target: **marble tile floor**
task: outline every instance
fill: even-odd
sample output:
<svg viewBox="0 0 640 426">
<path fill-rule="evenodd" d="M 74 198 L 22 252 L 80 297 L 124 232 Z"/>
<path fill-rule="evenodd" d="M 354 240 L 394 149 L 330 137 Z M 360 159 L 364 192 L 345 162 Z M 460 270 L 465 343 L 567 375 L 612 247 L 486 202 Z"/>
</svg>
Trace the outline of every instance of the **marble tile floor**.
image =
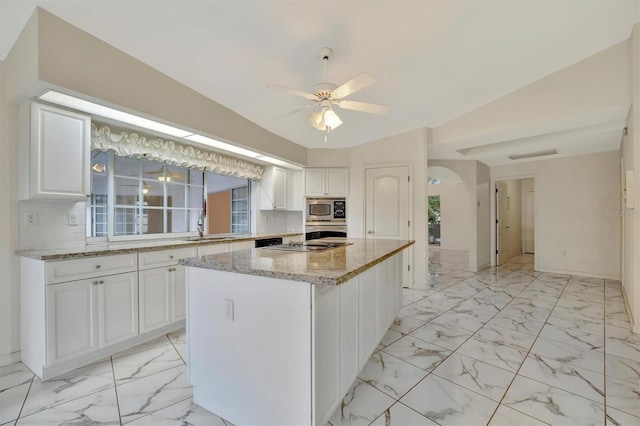
<svg viewBox="0 0 640 426">
<path fill-rule="evenodd" d="M 488 268 L 476 274 L 466 271 L 467 253 L 430 249 L 430 289 L 404 291 L 404 307 L 328 424 L 333 425 L 516 425 L 640 425 L 640 336 L 631 333 L 619 283 L 605 280 L 534 272 L 532 256 L 517 256 L 499 268 Z M 192 404 L 193 391 L 186 379 L 184 330 L 162 337 L 56 379 L 42 383 L 20 363 L 0 368 L 0 425 L 130 424 L 135 425 L 228 425 L 232 424 Z"/>
</svg>

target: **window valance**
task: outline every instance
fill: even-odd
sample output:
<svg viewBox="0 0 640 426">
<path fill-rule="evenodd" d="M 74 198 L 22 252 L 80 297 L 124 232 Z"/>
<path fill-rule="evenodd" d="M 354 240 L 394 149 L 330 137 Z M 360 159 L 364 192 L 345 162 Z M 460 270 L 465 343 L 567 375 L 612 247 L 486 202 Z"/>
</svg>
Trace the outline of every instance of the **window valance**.
<svg viewBox="0 0 640 426">
<path fill-rule="evenodd" d="M 103 151 L 113 151 L 115 155 L 156 161 L 188 168 L 194 168 L 223 175 L 235 176 L 255 180 L 261 180 L 264 170 L 262 166 L 232 157 L 210 151 L 206 151 L 189 145 L 156 137 L 148 136 L 131 131 L 118 129 L 113 132 L 109 126 L 101 123 L 91 122 L 91 139 L 92 149 L 97 149 Z"/>
</svg>

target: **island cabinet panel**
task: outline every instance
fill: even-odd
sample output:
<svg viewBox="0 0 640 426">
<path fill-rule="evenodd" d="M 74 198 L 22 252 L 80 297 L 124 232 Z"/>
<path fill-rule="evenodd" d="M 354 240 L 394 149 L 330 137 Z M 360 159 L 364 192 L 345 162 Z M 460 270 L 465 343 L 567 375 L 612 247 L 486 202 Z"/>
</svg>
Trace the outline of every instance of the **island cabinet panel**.
<svg viewBox="0 0 640 426">
<path fill-rule="evenodd" d="M 323 285 L 191 266 L 187 268 L 188 294 L 187 336 L 189 359 L 187 363 L 196 404 L 236 424 L 291 425 L 326 425 L 400 310 L 402 285 L 402 255 L 398 253 L 338 285 Z"/>
<path fill-rule="evenodd" d="M 341 347 L 340 356 L 340 394 L 344 395 L 355 380 L 359 370 L 358 347 L 358 277 L 355 277 L 340 286 L 340 343 Z"/>
<path fill-rule="evenodd" d="M 314 322 L 313 327 L 315 333 L 313 353 L 315 397 L 315 405 L 314 412 L 325 417 L 330 416 L 333 407 L 337 406 L 342 396 L 340 386 L 340 379 L 341 341 L 335 337 L 340 336 L 341 320 L 340 316 L 341 310 L 340 298 L 342 289 L 333 287 L 314 287 L 314 299 L 312 303 L 314 310 Z M 329 420 L 323 417 L 323 421 Z"/>
<path fill-rule="evenodd" d="M 378 309 L 377 296 L 376 273 L 376 268 L 370 268 L 364 272 L 359 276 L 358 297 L 358 342 L 359 364 L 359 370 L 362 369 L 375 349 L 379 341 L 377 337 L 377 313 Z"/>
<path fill-rule="evenodd" d="M 188 298 L 187 337 L 189 378 L 194 387 L 194 402 L 209 411 L 238 425 L 307 425 L 312 423 L 312 341 L 310 333 L 312 326 L 312 284 L 293 281 L 190 267 L 187 269 L 188 285 Z"/>
</svg>

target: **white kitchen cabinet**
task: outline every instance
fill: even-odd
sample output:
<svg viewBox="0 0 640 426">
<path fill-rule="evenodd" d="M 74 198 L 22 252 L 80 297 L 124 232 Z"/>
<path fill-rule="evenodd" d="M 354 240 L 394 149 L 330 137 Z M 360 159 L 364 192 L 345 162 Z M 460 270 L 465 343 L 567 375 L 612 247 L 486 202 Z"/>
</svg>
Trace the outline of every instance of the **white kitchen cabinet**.
<svg viewBox="0 0 640 426">
<path fill-rule="evenodd" d="M 172 319 L 173 290 L 172 285 L 173 279 L 172 275 L 174 267 L 163 267 L 150 269 L 139 271 L 139 311 L 140 331 L 143 333 L 162 327 L 171 323 Z"/>
<path fill-rule="evenodd" d="M 349 177 L 349 168 L 306 168 L 304 171 L 304 195 L 308 197 L 321 197 L 336 196 L 343 197 L 348 195 Z"/>
<path fill-rule="evenodd" d="M 287 208 L 287 171 L 281 168 L 272 166 L 267 166 L 258 187 L 260 192 L 259 196 L 260 200 L 260 207 L 262 210 L 285 209 Z"/>
<path fill-rule="evenodd" d="M 139 260 L 140 269 L 139 274 L 139 298 L 140 332 L 144 333 L 167 326 L 183 319 L 185 315 L 186 281 L 186 269 L 177 263 L 181 259 L 197 256 L 199 250 L 193 247 L 139 253 Z M 163 265 L 160 267 L 151 267 L 157 265 Z"/>
<path fill-rule="evenodd" d="M 50 285 L 46 287 L 46 317 L 47 365 L 53 365 L 119 342 L 138 335 L 138 327 L 137 284 L 136 273 L 121 274 Z"/>
<path fill-rule="evenodd" d="M 91 141 L 90 134 L 91 120 L 89 116 L 42 104 L 33 102 L 24 104 L 21 108 L 21 138 L 19 152 L 20 162 L 19 199 L 49 199 L 79 201 L 86 201 L 90 195 L 90 159 Z"/>
<path fill-rule="evenodd" d="M 376 274 L 376 268 L 371 268 L 362 273 L 359 277 L 360 283 L 358 290 L 358 349 L 359 359 L 358 372 L 362 369 L 375 349 L 379 341 L 377 337 L 378 330 L 377 323 L 378 310 Z"/>
<path fill-rule="evenodd" d="M 97 289 L 92 285 L 93 280 L 82 280 L 48 286 L 46 290 L 46 311 L 47 365 L 52 364 L 93 351 L 98 348 L 97 297 Z"/>
<path fill-rule="evenodd" d="M 261 210 L 292 210 L 303 211 L 303 177 L 301 171 L 287 169 L 271 166 L 267 166 L 262 179 L 256 189 L 258 192 L 258 202 Z"/>
</svg>

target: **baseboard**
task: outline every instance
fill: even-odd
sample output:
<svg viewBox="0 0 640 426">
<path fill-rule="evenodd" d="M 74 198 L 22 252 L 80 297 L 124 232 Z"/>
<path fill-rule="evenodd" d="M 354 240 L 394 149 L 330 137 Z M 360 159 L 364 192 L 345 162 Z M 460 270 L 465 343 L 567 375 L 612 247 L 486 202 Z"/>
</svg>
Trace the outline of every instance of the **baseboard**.
<svg viewBox="0 0 640 426">
<path fill-rule="evenodd" d="M 633 332 L 634 333 L 640 334 L 640 324 L 634 321 L 633 312 L 630 308 L 630 307 L 627 295 L 624 286 L 622 286 L 622 291 L 624 304 L 630 320 L 632 333 Z"/>
<path fill-rule="evenodd" d="M 20 351 L 16 351 L 5 355 L 0 356 L 0 367 L 1 367 L 13 364 L 18 362 L 21 360 Z"/>
<path fill-rule="evenodd" d="M 590 278 L 597 278 L 618 281 L 620 281 L 620 275 L 603 274 L 592 272 L 586 272 L 569 270 L 549 268 L 541 268 L 539 267 L 535 270 L 539 272 L 553 273 L 567 275 L 571 275 Z"/>
</svg>

